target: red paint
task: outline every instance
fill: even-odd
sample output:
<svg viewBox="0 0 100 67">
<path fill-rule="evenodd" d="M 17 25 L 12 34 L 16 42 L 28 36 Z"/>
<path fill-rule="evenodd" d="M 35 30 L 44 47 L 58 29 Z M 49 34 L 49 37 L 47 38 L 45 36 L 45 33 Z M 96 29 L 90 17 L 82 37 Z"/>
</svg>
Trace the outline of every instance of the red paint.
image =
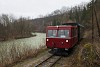
<svg viewBox="0 0 100 67">
<path fill-rule="evenodd" d="M 68 49 L 73 47 L 78 41 L 78 36 L 77 38 L 78 33 L 77 35 L 77 30 L 76 31 L 76 36 L 74 36 L 72 35 L 72 31 L 73 29 L 77 29 L 77 28 L 76 26 L 57 26 L 59 27 L 55 26 L 48 26 L 46 32 L 49 30 L 69 30 L 69 38 L 65 38 L 55 37 L 56 38 L 47 37 L 48 34 L 46 34 L 46 46 L 49 48 L 67 48 Z M 68 40 L 68 42 L 65 41 Z M 47 40 L 48 38 L 48 42 Z"/>
</svg>

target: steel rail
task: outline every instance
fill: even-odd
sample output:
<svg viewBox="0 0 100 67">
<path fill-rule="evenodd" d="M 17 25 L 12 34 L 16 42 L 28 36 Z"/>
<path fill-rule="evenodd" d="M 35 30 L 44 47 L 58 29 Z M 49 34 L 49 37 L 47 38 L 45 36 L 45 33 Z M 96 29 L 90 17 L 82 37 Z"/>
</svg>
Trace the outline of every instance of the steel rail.
<svg viewBox="0 0 100 67">
<path fill-rule="evenodd" d="M 46 67 L 53 67 L 62 57 L 61 56 L 57 58 L 54 58 L 57 56 L 52 55 L 40 63 L 35 66 L 36 67 L 40 67 L 41 65 L 44 66 L 42 65 L 46 63 L 50 63 L 50 65 Z M 48 61 L 52 59 L 56 59 L 54 61 L 50 62 L 51 61 Z M 47 65 L 48 65 L 49 64 L 47 64 Z"/>
<path fill-rule="evenodd" d="M 59 57 L 52 65 L 49 66 L 52 67 L 63 57 Z"/>
<path fill-rule="evenodd" d="M 35 66 L 36 67 L 37 67 L 49 59 L 55 55 L 52 55 L 40 63 Z"/>
</svg>

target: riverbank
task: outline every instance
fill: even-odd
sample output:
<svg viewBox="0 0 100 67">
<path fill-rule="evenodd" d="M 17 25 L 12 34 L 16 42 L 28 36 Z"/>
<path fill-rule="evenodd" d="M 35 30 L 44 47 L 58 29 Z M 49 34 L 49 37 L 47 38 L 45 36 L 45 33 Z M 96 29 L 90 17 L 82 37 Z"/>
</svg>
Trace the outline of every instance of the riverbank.
<svg viewBox="0 0 100 67">
<path fill-rule="evenodd" d="M 15 39 L 19 39 L 28 38 L 36 36 L 36 34 L 34 33 L 29 33 L 29 34 L 17 35 L 8 36 L 4 36 L 0 37 L 0 43 L 2 41 L 6 41 Z"/>
<path fill-rule="evenodd" d="M 47 48 L 42 49 L 39 53 L 38 51 L 38 54 L 36 56 L 26 59 L 20 62 L 13 64 L 15 65 L 9 66 L 12 67 L 30 67 L 31 65 L 35 66 L 32 64 L 36 64 L 39 60 L 43 60 L 44 58 L 48 57 L 49 54 Z"/>
<path fill-rule="evenodd" d="M 0 42 L 0 67 L 2 67 L 10 65 L 23 60 L 27 58 L 30 58 L 36 56 L 44 47 L 45 49 L 45 34 L 41 33 L 36 33 L 37 36 L 35 37 L 26 38 L 22 39 L 13 40 Z"/>
</svg>

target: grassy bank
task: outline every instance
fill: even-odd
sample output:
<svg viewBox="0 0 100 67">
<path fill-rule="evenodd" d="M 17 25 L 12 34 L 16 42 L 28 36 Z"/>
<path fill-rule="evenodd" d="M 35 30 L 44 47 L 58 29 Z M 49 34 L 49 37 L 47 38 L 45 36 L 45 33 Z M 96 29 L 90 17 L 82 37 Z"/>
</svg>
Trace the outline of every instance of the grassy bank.
<svg viewBox="0 0 100 67">
<path fill-rule="evenodd" d="M 6 44 L 8 45 L 0 45 L 0 67 L 8 66 L 13 64 L 14 63 L 21 61 L 27 58 L 35 57 L 39 52 L 45 49 L 45 48 L 46 47 L 41 45 L 39 48 L 35 48 L 35 49 L 30 46 L 25 46 L 20 44 L 16 44 L 10 45 Z"/>
<path fill-rule="evenodd" d="M 79 67 L 99 67 L 100 65 L 100 55 L 97 51 L 96 48 L 98 47 L 95 47 L 96 43 L 95 45 L 90 43 L 87 43 L 82 45 L 81 43 L 82 47 L 78 46 L 80 47 L 79 50 L 81 51 L 77 51 L 77 55 L 76 53 L 75 57 L 71 58 L 73 59 L 72 63 L 73 61 L 72 67 L 76 67 L 74 66 Z"/>
<path fill-rule="evenodd" d="M 34 37 L 22 39 L 13 40 L 9 41 L 0 42 L 0 67 L 7 67 L 5 66 L 10 67 L 11 67 L 12 64 L 16 63 L 25 59 L 34 57 L 38 55 L 38 53 L 39 53 L 44 50 L 45 50 L 45 34 L 39 33 L 38 32 L 36 37 Z"/>
</svg>

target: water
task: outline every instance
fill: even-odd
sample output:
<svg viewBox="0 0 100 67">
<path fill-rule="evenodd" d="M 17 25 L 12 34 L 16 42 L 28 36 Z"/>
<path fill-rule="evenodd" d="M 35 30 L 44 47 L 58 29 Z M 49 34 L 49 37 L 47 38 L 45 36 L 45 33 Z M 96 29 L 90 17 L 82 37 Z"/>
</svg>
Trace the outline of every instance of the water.
<svg viewBox="0 0 100 67">
<path fill-rule="evenodd" d="M 45 33 L 36 33 L 37 36 L 28 38 L 19 39 L 7 41 L 0 42 L 0 46 L 14 45 L 28 46 L 32 47 L 37 48 L 41 45 L 45 45 L 45 37 L 46 37 Z"/>
<path fill-rule="evenodd" d="M 45 39 L 46 35 L 43 33 L 36 33 L 37 36 L 28 38 L 18 39 L 6 41 L 0 42 L 0 64 L 7 65 L 5 64 L 14 63 L 12 62 L 16 61 L 16 57 L 19 58 L 27 57 L 33 55 L 35 54 L 33 53 L 37 53 L 34 51 L 40 47 L 40 46 L 44 46 L 45 44 Z"/>
</svg>

